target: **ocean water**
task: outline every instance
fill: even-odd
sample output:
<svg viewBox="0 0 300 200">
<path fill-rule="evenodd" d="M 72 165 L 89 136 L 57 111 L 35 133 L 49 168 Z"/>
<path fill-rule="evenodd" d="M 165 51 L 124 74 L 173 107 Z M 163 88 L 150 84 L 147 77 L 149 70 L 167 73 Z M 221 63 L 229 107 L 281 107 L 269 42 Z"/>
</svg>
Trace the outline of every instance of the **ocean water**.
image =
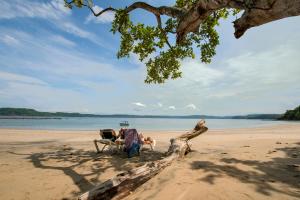
<svg viewBox="0 0 300 200">
<path fill-rule="evenodd" d="M 139 130 L 187 130 L 192 129 L 195 125 L 199 119 L 177 119 L 155 118 L 103 118 L 83 117 L 81 118 L 72 118 L 50 119 L 0 119 L 0 128 L 8 128 L 31 129 L 39 129 L 62 130 L 97 130 L 107 128 L 120 129 L 119 123 L 125 120 L 129 122 L 131 128 L 136 128 Z M 207 126 L 211 129 L 238 128 L 243 128 L 258 127 L 282 124 L 297 123 L 295 122 L 278 121 L 270 120 L 257 120 L 235 119 L 207 119 L 206 122 Z"/>
</svg>

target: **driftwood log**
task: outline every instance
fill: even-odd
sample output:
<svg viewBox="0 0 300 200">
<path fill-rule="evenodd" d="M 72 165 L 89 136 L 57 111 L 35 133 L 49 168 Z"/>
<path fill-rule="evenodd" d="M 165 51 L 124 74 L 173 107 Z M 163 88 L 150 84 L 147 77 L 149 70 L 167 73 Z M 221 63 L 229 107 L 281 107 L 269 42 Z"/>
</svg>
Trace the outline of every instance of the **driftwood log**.
<svg viewBox="0 0 300 200">
<path fill-rule="evenodd" d="M 117 199 L 121 199 L 129 195 L 133 191 L 141 185 L 159 173 L 163 169 L 169 165 L 176 159 L 184 157 L 187 153 L 191 151 L 189 143 L 188 144 L 189 140 L 194 138 L 207 131 L 209 129 L 205 126 L 205 122 L 206 121 L 202 120 L 198 122 L 193 130 L 187 133 L 183 134 L 176 138 L 170 140 L 171 143 L 167 152 L 167 157 L 161 160 L 149 162 L 142 166 L 119 174 L 97 186 L 91 190 L 81 195 L 78 199 L 81 200 L 100 200 Z"/>
</svg>

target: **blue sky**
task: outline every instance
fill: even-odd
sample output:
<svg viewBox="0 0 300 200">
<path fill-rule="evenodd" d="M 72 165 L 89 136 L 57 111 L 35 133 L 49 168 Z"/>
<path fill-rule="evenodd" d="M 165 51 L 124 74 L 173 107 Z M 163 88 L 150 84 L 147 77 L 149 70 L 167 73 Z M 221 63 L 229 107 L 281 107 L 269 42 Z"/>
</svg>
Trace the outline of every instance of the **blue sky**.
<svg viewBox="0 0 300 200">
<path fill-rule="evenodd" d="M 109 32 L 113 16 L 112 12 L 100 18 L 93 18 L 86 9 L 76 9 L 70 10 L 63 7 L 63 0 L 33 1 L 13 0 L 1 2 L 0 10 L 0 107 L 24 107 L 33 108 L 44 111 L 71 111 L 87 113 L 104 113 L 108 114 L 119 113 L 146 114 L 200 114 L 227 115 L 257 113 L 281 113 L 300 104 L 300 17 L 294 17 L 274 22 L 251 29 L 240 39 L 236 40 L 233 35 L 232 19 L 222 22 L 219 28 L 221 42 L 217 49 L 217 54 L 210 65 L 203 64 L 197 59 L 193 60 L 187 59 L 182 62 L 183 78 L 169 81 L 162 85 L 148 85 L 143 82 L 146 75 L 145 67 L 134 55 L 129 58 L 117 60 L 116 55 L 119 45 L 119 37 Z M 146 23 L 153 23 L 153 16 L 141 11 L 137 11 L 132 14 L 133 20 L 141 20 Z M 111 5 L 117 7 L 128 5 L 131 1 L 123 1 L 99 1 L 102 8 Z M 172 5 L 172 1 L 155 1 L 147 0 L 154 5 Z"/>
</svg>

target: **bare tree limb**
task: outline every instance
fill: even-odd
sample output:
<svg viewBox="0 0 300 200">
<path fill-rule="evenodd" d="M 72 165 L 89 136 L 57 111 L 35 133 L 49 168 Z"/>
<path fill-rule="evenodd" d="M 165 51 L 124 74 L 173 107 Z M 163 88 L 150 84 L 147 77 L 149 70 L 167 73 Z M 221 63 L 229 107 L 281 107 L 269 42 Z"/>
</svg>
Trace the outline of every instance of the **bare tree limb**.
<svg viewBox="0 0 300 200">
<path fill-rule="evenodd" d="M 165 6 L 155 7 L 144 2 L 134 2 L 134 3 L 125 8 L 124 11 L 128 13 L 136 9 L 142 9 L 152 13 L 156 15 L 166 15 L 170 17 L 176 18 L 180 18 L 185 12 L 185 10 L 184 9 L 171 6 Z M 118 10 L 118 9 L 110 7 L 104 9 L 97 13 L 94 11 L 92 7 L 83 3 L 80 4 L 83 6 L 87 6 L 92 12 L 96 17 L 100 16 L 104 13 L 108 11 L 114 11 Z M 65 0 L 65 3 L 69 5 L 73 4 L 75 1 L 73 0 L 69 2 Z"/>
<path fill-rule="evenodd" d="M 94 16 L 98 17 L 99 16 L 103 14 L 108 11 L 116 11 L 116 9 L 111 7 L 106 8 L 97 13 L 94 11 L 92 7 L 88 6 L 89 10 L 90 9 Z"/>
<path fill-rule="evenodd" d="M 180 8 L 169 6 L 165 6 L 155 7 L 148 4 L 144 2 L 136 2 L 132 4 L 129 7 L 125 8 L 125 11 L 128 13 L 138 8 L 146 10 L 156 15 L 166 15 L 170 17 L 176 18 L 180 18 L 185 12 L 185 10 Z"/>
</svg>

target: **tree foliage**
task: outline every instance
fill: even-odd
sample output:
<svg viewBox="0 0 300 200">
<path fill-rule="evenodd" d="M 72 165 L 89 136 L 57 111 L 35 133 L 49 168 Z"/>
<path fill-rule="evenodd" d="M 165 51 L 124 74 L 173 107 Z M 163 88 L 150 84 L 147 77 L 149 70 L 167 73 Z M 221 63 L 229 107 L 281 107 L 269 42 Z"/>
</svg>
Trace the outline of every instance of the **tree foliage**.
<svg viewBox="0 0 300 200">
<path fill-rule="evenodd" d="M 293 110 L 287 110 L 285 113 L 280 119 L 285 120 L 300 120 L 300 106 L 297 107 Z"/>
<path fill-rule="evenodd" d="M 97 17 L 108 11 L 115 11 L 115 17 L 112 25 L 111 32 L 120 34 L 120 47 L 117 56 L 118 58 L 129 57 L 132 53 L 138 55 L 140 61 L 142 61 L 147 66 L 147 76 L 145 80 L 146 83 L 163 83 L 168 79 L 174 79 L 181 77 L 180 64 L 183 59 L 188 58 L 195 58 L 199 59 L 204 63 L 210 63 L 213 57 L 216 53 L 216 48 L 219 43 L 219 36 L 216 29 L 221 19 L 226 19 L 230 14 L 235 15 L 244 10 L 243 14 L 233 22 L 235 30 L 234 36 L 237 38 L 241 37 L 249 28 L 261 25 L 276 20 L 292 16 L 296 16 L 300 14 L 300 1 L 276 0 L 238 0 L 174 0 L 174 6 L 165 6 L 155 7 L 143 2 L 135 2 L 126 7 L 120 8 L 115 8 L 109 7 L 104 9 L 97 13 L 93 9 L 95 1 L 91 0 L 65 0 L 65 6 L 71 9 L 74 7 L 80 8 L 86 7 Z M 141 9 L 152 14 L 157 21 L 157 25 L 147 25 L 140 22 L 133 22 L 130 16 L 131 12 L 136 9 Z"/>
<path fill-rule="evenodd" d="M 194 58 L 199 57 L 203 63 L 210 63 L 213 57 L 216 53 L 216 48 L 219 43 L 219 38 L 216 28 L 219 24 L 220 19 L 228 17 L 230 10 L 226 9 L 225 8 L 214 12 L 204 21 L 197 31 L 190 33 L 179 43 L 174 42 L 171 44 L 170 39 L 174 41 L 177 26 L 180 18 L 168 17 L 168 19 L 161 20 L 160 15 L 154 13 L 158 23 L 157 26 L 152 26 L 141 23 L 134 23 L 131 19 L 127 7 L 124 8 L 116 9 L 110 8 L 110 10 L 115 11 L 115 17 L 111 29 L 112 33 L 120 33 L 120 47 L 117 53 L 117 58 L 129 57 L 131 53 L 138 55 L 139 60 L 145 64 L 147 68 L 147 76 L 145 80 L 146 83 L 163 83 L 168 79 L 174 79 L 181 77 L 180 62 L 185 58 Z M 96 15 L 93 10 L 94 2 L 91 0 L 74 0 L 69 2 L 65 0 L 65 6 L 71 9 L 75 6 L 78 8 L 87 7 Z M 195 0 L 176 0 L 174 7 L 183 9 L 187 9 L 194 6 L 197 1 Z M 200 52 L 197 57 L 195 52 Z M 237 13 L 235 9 L 233 14 Z"/>
</svg>

